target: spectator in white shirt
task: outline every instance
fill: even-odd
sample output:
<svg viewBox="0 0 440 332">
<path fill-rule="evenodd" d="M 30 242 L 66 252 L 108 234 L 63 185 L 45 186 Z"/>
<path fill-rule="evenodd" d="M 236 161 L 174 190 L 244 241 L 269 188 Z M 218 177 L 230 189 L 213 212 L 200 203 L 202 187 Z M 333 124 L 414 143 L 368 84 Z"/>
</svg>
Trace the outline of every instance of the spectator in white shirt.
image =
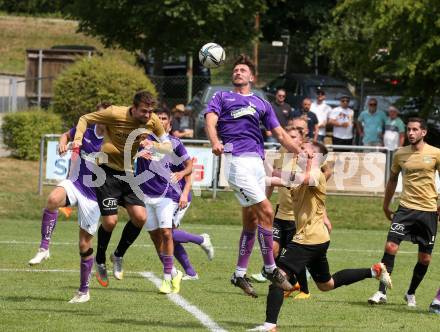
<svg viewBox="0 0 440 332">
<path fill-rule="evenodd" d="M 323 143 L 326 135 L 326 128 L 328 120 L 328 116 L 332 109 L 329 105 L 327 105 L 325 101 L 326 97 L 325 92 L 321 87 L 317 87 L 316 92 L 316 101 L 312 103 L 311 110 L 314 114 L 315 113 L 318 119 L 318 142 Z"/>
<path fill-rule="evenodd" d="M 352 145 L 353 141 L 353 124 L 354 112 L 349 106 L 350 97 L 347 95 L 341 95 L 340 100 L 340 106 L 333 109 L 329 114 L 329 118 L 328 123 L 333 126 L 333 145 Z"/>
</svg>

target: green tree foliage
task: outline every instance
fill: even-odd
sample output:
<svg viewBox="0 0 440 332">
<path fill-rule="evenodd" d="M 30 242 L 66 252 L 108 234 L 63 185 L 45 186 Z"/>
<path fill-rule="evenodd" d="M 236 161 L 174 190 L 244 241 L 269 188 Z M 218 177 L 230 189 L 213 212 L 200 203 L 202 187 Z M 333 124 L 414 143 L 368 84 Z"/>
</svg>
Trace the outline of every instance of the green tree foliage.
<svg viewBox="0 0 440 332">
<path fill-rule="evenodd" d="M 423 107 L 424 113 L 428 112 L 432 106 L 434 96 L 438 96 L 440 88 L 440 0 L 345 0 L 339 2 L 333 11 L 333 18 L 330 24 L 321 33 L 323 50 L 330 55 L 335 67 L 342 69 L 353 78 L 360 79 L 365 77 L 374 78 L 381 76 L 396 77 L 403 81 L 407 95 L 423 97 L 424 103 Z"/>
<path fill-rule="evenodd" d="M 0 0 L 0 9 L 9 13 L 18 13 L 35 15 L 36 14 L 44 14 L 61 12 L 63 8 L 67 2 L 67 0 L 4 0 Z"/>
<path fill-rule="evenodd" d="M 239 46 L 251 40 L 256 34 L 253 27 L 256 13 L 266 10 L 266 0 L 220 0 L 216 1 L 196 0 L 155 0 L 149 1 L 99 0 L 92 1 L 86 0 L 73 0 L 67 10 L 73 18 L 79 19 L 79 30 L 100 38 L 107 46 L 116 44 L 130 51 L 141 51 L 147 54 L 154 54 L 155 58 L 159 60 L 168 55 L 179 55 L 197 52 L 202 45 L 208 42 L 216 42 L 226 46 Z"/>
<path fill-rule="evenodd" d="M 289 68 L 294 71 L 304 71 L 310 68 L 311 61 L 313 58 L 315 50 L 319 47 L 317 38 L 312 38 L 331 18 L 331 9 L 336 5 L 336 0 L 311 0 L 307 1 L 299 0 L 269 0 L 268 8 L 261 20 L 263 39 L 270 42 L 274 40 L 280 40 L 286 29 L 290 33 L 289 64 Z M 320 62 L 321 68 L 324 66 Z"/>
<path fill-rule="evenodd" d="M 22 159 L 35 160 L 39 159 L 39 146 L 41 137 L 45 134 L 58 133 L 62 130 L 62 121 L 60 116 L 47 111 L 36 108 L 32 108 L 25 112 L 11 113 L 6 115 L 3 119 L 2 129 L 3 133 L 3 139 L 5 144 L 12 152 L 15 157 Z"/>
<path fill-rule="evenodd" d="M 70 126 L 76 123 L 81 115 L 94 111 L 97 104 L 106 101 L 116 105 L 131 105 L 133 97 L 136 91 L 143 90 L 147 90 L 156 95 L 156 91 L 154 86 L 141 70 L 120 60 L 112 58 L 98 57 L 93 57 L 80 60 L 66 69 L 55 81 L 54 86 L 53 108 L 55 112 L 61 115 L 66 124 Z"/>
</svg>

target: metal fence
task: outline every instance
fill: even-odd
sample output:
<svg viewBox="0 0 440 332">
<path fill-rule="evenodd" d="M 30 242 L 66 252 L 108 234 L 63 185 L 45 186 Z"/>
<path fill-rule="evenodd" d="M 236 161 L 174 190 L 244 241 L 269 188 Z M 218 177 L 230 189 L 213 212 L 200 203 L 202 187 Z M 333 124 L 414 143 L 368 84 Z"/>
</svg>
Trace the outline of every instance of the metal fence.
<svg viewBox="0 0 440 332">
<path fill-rule="evenodd" d="M 27 108 L 27 101 L 25 95 L 26 83 L 23 77 L 15 76 L 5 76 L 0 76 L 0 113 L 15 112 Z"/>
<path fill-rule="evenodd" d="M 331 195 L 376 196 L 383 196 L 390 169 L 392 152 L 385 148 L 372 146 L 341 146 L 327 145 L 330 151 L 326 161 L 328 166 L 332 171 L 332 175 L 327 184 L 327 192 Z M 188 139 L 183 141 L 194 163 L 193 170 L 193 191 L 196 195 L 203 190 L 212 191 L 213 198 L 216 198 L 217 192 L 230 190 L 225 174 L 226 160 L 224 155 L 218 157 L 212 154 L 210 145 L 208 140 L 194 140 Z M 58 174 L 54 177 L 48 176 L 48 169 L 63 168 L 65 176 L 69 173 L 66 159 L 63 166 L 60 162 L 62 157 L 56 156 L 53 143 L 50 151 L 48 143 L 61 136 L 56 134 L 49 134 L 42 137 L 40 144 L 40 172 L 38 190 L 39 194 L 43 194 L 43 185 L 54 185 L 61 179 Z M 272 154 L 277 152 L 278 143 L 268 143 L 266 147 L 266 163 L 273 163 L 275 159 Z M 286 159 L 282 163 L 287 164 Z M 47 154 L 47 160 L 44 159 Z"/>
<path fill-rule="evenodd" d="M 24 110 L 29 107 L 36 106 L 49 107 L 53 96 L 53 87 L 54 77 L 45 77 L 26 80 L 24 77 L 12 76 L 5 76 L 0 76 L 0 113 L 14 112 Z M 149 76 L 150 79 L 155 86 L 158 93 L 159 99 L 163 104 L 170 108 L 174 107 L 177 104 L 187 104 L 196 93 L 210 83 L 210 78 L 202 76 L 193 76 L 191 80 L 186 76 Z"/>
</svg>

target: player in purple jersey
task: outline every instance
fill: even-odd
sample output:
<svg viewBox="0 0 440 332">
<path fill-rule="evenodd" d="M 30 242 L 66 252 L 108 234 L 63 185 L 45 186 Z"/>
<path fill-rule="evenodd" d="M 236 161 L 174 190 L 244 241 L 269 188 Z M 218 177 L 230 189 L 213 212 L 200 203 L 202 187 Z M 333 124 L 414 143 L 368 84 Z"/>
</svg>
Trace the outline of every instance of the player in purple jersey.
<svg viewBox="0 0 440 332">
<path fill-rule="evenodd" d="M 196 279 L 197 275 L 190 262 L 187 254 L 181 243 L 186 242 L 198 243 L 207 254 L 209 259 L 213 257 L 214 251 L 208 234 L 197 235 L 174 229 L 179 226 L 179 224 L 190 204 L 191 200 L 190 190 L 191 186 L 191 175 L 193 163 L 181 141 L 177 138 L 169 136 L 173 149 L 173 154 L 168 156 L 155 154 L 151 161 L 139 158 L 137 162 L 137 174 L 147 171 L 151 173 L 151 177 L 145 183 L 141 184 L 141 188 L 144 193 L 147 212 L 147 222 L 145 227 L 154 243 L 159 256 L 163 264 L 164 274 L 164 280 L 160 289 L 161 293 L 179 293 L 182 273 L 176 270 L 173 263 L 173 253 L 182 265 L 187 273 L 186 279 Z M 170 131 L 170 116 L 168 112 L 161 111 L 157 113 L 166 132 Z"/>
<path fill-rule="evenodd" d="M 273 243 L 272 230 L 273 208 L 265 193 L 265 172 L 263 164 L 264 154 L 264 142 L 260 129 L 260 121 L 289 152 L 299 153 L 300 149 L 281 127 L 269 102 L 251 93 L 251 85 L 254 79 L 255 66 L 247 55 L 241 55 L 236 61 L 233 68 L 232 79 L 234 90 L 227 92 L 217 92 L 210 101 L 205 112 L 207 134 L 212 146 L 212 152 L 218 156 L 225 153 L 227 179 L 242 207 L 243 221 L 243 228 L 240 239 L 238 260 L 236 269 L 231 278 L 232 284 L 243 289 L 247 295 L 258 297 L 246 275 L 249 260 L 255 240 L 256 233 L 258 229 L 258 239 L 264 263 L 264 268 L 269 280 L 285 290 L 291 290 L 292 286 L 276 266 L 272 252 Z"/>
<path fill-rule="evenodd" d="M 80 267 L 80 287 L 77 293 L 70 301 L 70 303 L 81 303 L 89 301 L 89 280 L 93 264 L 93 257 L 92 240 L 93 236 L 96 232 L 100 216 L 100 213 L 96 198 L 95 192 L 91 186 L 94 166 L 94 154 L 99 152 L 103 139 L 105 126 L 98 125 L 88 127 L 83 139 L 83 143 L 79 151 L 80 157 L 75 163 L 73 156 L 71 169 L 75 171 L 70 173 L 69 178 L 59 183 L 55 189 L 49 194 L 46 207 L 43 211 L 41 227 L 41 238 L 40 247 L 36 255 L 29 262 L 30 265 L 34 265 L 39 264 L 50 257 L 49 248 L 51 237 L 56 225 L 58 214 L 58 208 L 68 206 L 78 206 L 78 221 L 80 229 L 79 236 L 79 249 L 81 258 Z M 67 143 L 73 139 L 75 132 L 75 127 L 61 135 L 59 142 L 58 151 L 60 155 L 66 153 L 68 149 Z M 97 110 L 104 109 L 110 105 L 106 103 L 102 103 L 97 106 Z"/>
</svg>

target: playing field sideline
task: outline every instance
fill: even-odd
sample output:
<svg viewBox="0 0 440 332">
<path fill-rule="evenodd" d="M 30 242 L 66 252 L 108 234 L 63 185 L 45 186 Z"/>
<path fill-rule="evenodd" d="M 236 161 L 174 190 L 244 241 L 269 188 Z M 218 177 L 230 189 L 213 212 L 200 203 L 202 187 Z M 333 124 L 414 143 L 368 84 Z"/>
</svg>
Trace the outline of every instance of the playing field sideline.
<svg viewBox="0 0 440 332">
<path fill-rule="evenodd" d="M 155 256 L 148 237 L 144 233 L 127 253 L 125 267 L 127 273 L 123 281 L 117 281 L 111 277 L 109 289 L 100 287 L 94 278 L 91 282 L 91 302 L 74 306 L 67 303 L 78 286 L 78 272 L 77 227 L 74 221 L 60 221 L 54 234 L 50 260 L 37 267 L 29 268 L 26 263 L 33 255 L 38 246 L 40 220 L 1 220 L 2 230 L 0 237 L 0 283 L 2 287 L 0 306 L 0 319 L 3 331 L 147 331 L 183 331 L 208 330 L 194 316 L 166 297 L 158 294 L 156 286 L 139 272 L 150 271 L 157 276 L 161 274 L 161 266 Z M 389 293 L 389 305 L 373 308 L 365 302 L 376 289 L 376 280 L 369 280 L 328 293 L 318 293 L 316 286 L 311 287 L 312 299 L 304 302 L 294 302 L 290 298 L 282 310 L 279 327 L 281 331 L 306 330 L 343 330 L 347 331 L 368 330 L 436 330 L 438 326 L 438 317 L 427 312 L 428 306 L 438 286 L 438 275 L 440 268 L 435 257 L 426 277 L 417 293 L 418 309 L 407 310 L 402 297 L 407 288 L 416 256 L 416 247 L 405 243 L 398 258 L 393 276 L 395 288 Z M 235 226 L 189 225 L 185 229 L 196 232 L 208 231 L 211 235 L 217 250 L 214 262 L 208 262 L 204 253 L 196 246 L 186 245 L 201 277 L 200 281 L 184 281 L 180 296 L 206 315 L 221 328 L 230 331 L 242 331 L 264 321 L 266 285 L 257 283 L 256 288 L 261 296 L 257 299 L 243 296 L 241 290 L 231 287 L 228 280 L 235 266 L 236 248 L 239 228 Z M 345 267 L 367 267 L 381 258 L 383 242 L 386 235 L 384 231 L 359 231 L 338 229 L 334 232 L 329 257 L 332 272 Z M 255 251 L 249 272 L 258 271 L 261 267 L 260 255 Z M 119 225 L 112 239 L 109 250 L 115 247 L 123 225 Z"/>
</svg>

